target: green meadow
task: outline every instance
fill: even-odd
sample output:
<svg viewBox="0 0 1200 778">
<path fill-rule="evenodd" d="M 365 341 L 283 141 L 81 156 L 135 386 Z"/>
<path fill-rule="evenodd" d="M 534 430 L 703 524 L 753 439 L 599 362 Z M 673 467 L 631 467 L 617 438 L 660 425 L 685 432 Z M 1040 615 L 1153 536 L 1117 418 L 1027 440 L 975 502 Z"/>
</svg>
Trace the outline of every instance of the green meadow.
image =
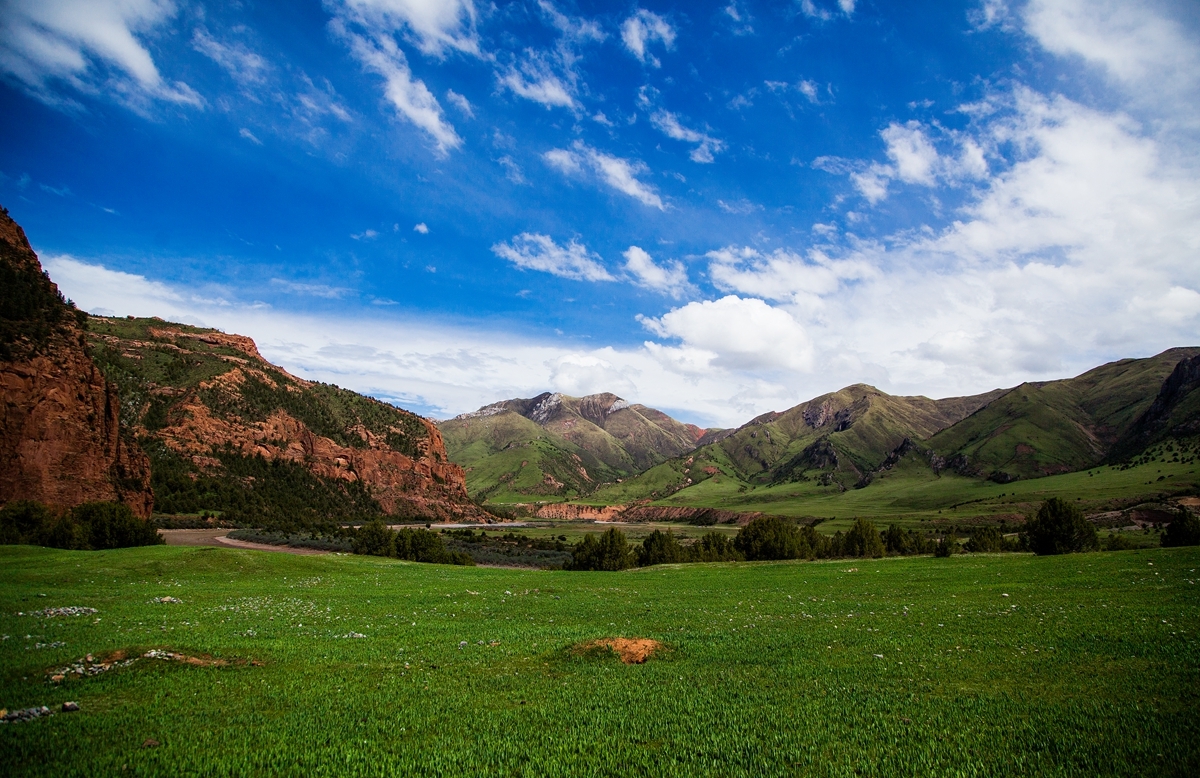
<svg viewBox="0 0 1200 778">
<path fill-rule="evenodd" d="M 153 547 L 93 553 L 0 546 L 0 708 L 16 709 L 78 701 L 81 710 L 0 726 L 0 765 L 7 774 L 42 775 L 868 775 L 1195 775 L 1200 773 L 1200 593 L 1200 549 L 1155 549 L 1054 557 L 1019 554 L 781 563 L 698 564 L 598 573 L 447 567 L 343 555 L 301 556 L 203 547 Z M 664 648 L 643 665 L 625 665 L 608 652 L 572 650 L 581 642 L 616 636 L 656 639 Z M 92 677 L 50 676 L 90 653 L 96 661 L 122 650 L 132 659 L 155 649 L 189 655 L 198 663 L 144 657 Z M 96 614 L 51 617 L 35 613 L 68 605 L 95 608 Z"/>
<path fill-rule="evenodd" d="M 1127 468 L 1107 465 L 1070 473 L 1002 484 L 982 479 L 964 477 L 947 470 L 937 475 L 930 468 L 906 462 L 879 475 L 864 489 L 844 489 L 835 485 L 822 485 L 815 480 L 755 487 L 721 473 L 652 504 L 718 508 L 736 511 L 754 511 L 787 516 L 821 518 L 818 530 L 828 533 L 847 529 L 856 517 L 868 518 L 882 528 L 893 522 L 905 528 L 934 528 L 947 525 L 1019 520 L 1035 512 L 1043 500 L 1053 497 L 1074 501 L 1087 513 L 1124 508 L 1141 502 L 1159 500 L 1183 494 L 1195 494 L 1200 487 L 1200 467 L 1193 461 L 1172 461 L 1166 456 Z M 618 494 L 609 488 L 602 495 L 613 498 Z"/>
</svg>

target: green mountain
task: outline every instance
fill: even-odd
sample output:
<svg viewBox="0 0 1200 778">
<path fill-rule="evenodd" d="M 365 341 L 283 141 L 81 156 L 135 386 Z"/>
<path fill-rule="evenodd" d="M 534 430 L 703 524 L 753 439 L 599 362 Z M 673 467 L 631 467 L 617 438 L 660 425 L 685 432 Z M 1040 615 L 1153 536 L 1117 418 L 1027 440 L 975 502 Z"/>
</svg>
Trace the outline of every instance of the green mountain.
<svg viewBox="0 0 1200 778">
<path fill-rule="evenodd" d="M 631 404 L 611 392 L 577 398 L 555 393 L 544 393 L 533 398 L 505 400 L 439 423 L 450 460 L 465 468 L 468 491 L 475 500 L 502 503 L 569 499 L 591 494 L 599 485 L 618 481 L 691 450 L 704 441 L 717 437 L 721 430 L 707 430 L 675 420 L 663 412 L 638 404 Z"/>
<path fill-rule="evenodd" d="M 1152 433 L 1138 441 L 1138 430 L 1144 430 L 1149 421 L 1137 426 L 1179 364 L 1200 353 L 1198 348 L 1175 348 L 1146 359 L 1125 359 L 1097 367 L 1072 379 L 1019 385 L 955 425 L 930 437 L 926 445 L 961 474 L 989 477 L 1000 482 L 1077 471 L 1099 463 L 1121 450 L 1129 455 L 1158 439 Z M 1163 412 L 1177 421 L 1164 423 L 1164 430 L 1179 425 L 1188 413 L 1196 419 L 1196 398 L 1180 397 L 1177 403 L 1164 402 Z M 1179 389 L 1186 393 L 1188 382 L 1181 378 Z"/>
<path fill-rule="evenodd" d="M 782 412 L 767 413 L 688 455 L 650 469 L 635 479 L 600 490 L 588 501 L 609 500 L 615 503 L 643 499 L 657 499 L 722 475 L 751 486 L 815 480 L 824 485 L 838 485 L 843 488 L 866 484 L 891 453 L 907 439 L 925 439 L 963 419 L 1003 393 L 1002 389 L 982 395 L 934 400 L 923 397 L 895 397 L 867 385 L 858 384 L 819 397 Z"/>
</svg>

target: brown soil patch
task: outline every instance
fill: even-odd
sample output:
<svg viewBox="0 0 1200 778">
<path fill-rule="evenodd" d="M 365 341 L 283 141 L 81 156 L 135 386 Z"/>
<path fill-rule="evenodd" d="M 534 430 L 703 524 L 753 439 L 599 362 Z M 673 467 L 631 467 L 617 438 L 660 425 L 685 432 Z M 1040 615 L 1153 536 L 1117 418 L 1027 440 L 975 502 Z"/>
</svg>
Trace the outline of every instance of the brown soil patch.
<svg viewBox="0 0 1200 778">
<path fill-rule="evenodd" d="M 654 654 L 662 650 L 664 645 L 652 639 L 616 637 L 618 638 L 603 638 L 578 644 L 574 647 L 577 653 L 585 653 L 606 648 L 617 655 L 624 664 L 642 664 Z"/>
</svg>

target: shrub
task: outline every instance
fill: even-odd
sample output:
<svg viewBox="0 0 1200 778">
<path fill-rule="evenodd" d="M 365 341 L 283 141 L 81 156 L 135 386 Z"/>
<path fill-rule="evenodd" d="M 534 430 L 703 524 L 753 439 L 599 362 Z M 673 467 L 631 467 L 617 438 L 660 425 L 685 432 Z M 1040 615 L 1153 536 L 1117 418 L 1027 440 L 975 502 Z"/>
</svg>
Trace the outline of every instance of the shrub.
<svg viewBox="0 0 1200 778">
<path fill-rule="evenodd" d="M 1114 533 L 1109 535 L 1104 544 L 1104 551 L 1120 551 L 1133 549 L 1139 546 L 1123 535 Z"/>
<path fill-rule="evenodd" d="M 884 545 L 879 533 L 872 522 L 858 518 L 842 540 L 842 553 L 847 556 L 858 557 L 880 557 L 884 555 Z"/>
<path fill-rule="evenodd" d="M 1193 546 L 1200 545 L 1200 519 L 1185 508 L 1180 507 L 1161 538 L 1161 544 L 1165 547 Z"/>
<path fill-rule="evenodd" d="M 1043 503 L 1034 519 L 1027 522 L 1024 534 L 1029 549 L 1040 555 L 1050 555 L 1095 550 L 1100 546 L 1096 529 L 1083 515 L 1082 511 L 1076 506 L 1059 498 L 1050 498 Z"/>
<path fill-rule="evenodd" d="M 687 561 L 698 562 L 741 561 L 745 558 L 742 553 L 737 550 L 732 539 L 718 532 L 708 532 L 700 538 L 697 542 L 687 549 Z"/>
<path fill-rule="evenodd" d="M 136 517 L 126 505 L 109 502 L 84 503 L 67 511 L 56 511 L 35 501 L 17 501 L 0 508 L 0 542 L 14 544 L 30 544 L 72 550 L 100 550 L 161 544 L 165 542 L 151 523 Z"/>
<path fill-rule="evenodd" d="M 1005 551 L 1007 547 L 1002 533 L 996 527 L 986 526 L 975 529 L 968 540 L 965 547 L 968 552 L 977 553 L 991 553 Z"/>
<path fill-rule="evenodd" d="M 734 540 L 734 547 L 744 555 L 748 561 L 794 559 L 801 557 L 804 550 L 800 534 L 796 526 L 777 517 L 768 516 L 754 519 L 739 531 Z"/>
<path fill-rule="evenodd" d="M 941 558 L 949 557 L 955 552 L 957 545 L 957 540 L 949 533 L 942 537 L 940 541 L 934 549 L 934 556 Z"/>
<path fill-rule="evenodd" d="M 629 545 L 623 533 L 613 527 L 599 536 L 588 534 L 575 546 L 569 566 L 570 570 L 592 570 L 615 571 L 633 567 L 636 561 L 635 553 Z"/>
<path fill-rule="evenodd" d="M 685 551 L 679 543 L 672 532 L 662 532 L 656 529 L 644 539 L 637 553 L 639 566 L 648 566 L 658 564 L 684 562 Z"/>
<path fill-rule="evenodd" d="M 380 520 L 375 520 L 366 523 L 358 529 L 353 542 L 352 549 L 355 554 L 395 557 L 397 553 L 396 540 L 396 533 L 391 530 Z"/>
</svg>

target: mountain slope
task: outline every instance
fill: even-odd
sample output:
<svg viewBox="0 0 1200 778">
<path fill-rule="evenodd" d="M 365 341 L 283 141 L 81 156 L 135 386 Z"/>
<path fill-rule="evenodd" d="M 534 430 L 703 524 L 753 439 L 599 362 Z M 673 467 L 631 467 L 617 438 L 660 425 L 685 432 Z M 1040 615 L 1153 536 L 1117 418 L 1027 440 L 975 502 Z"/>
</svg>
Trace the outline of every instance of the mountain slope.
<svg viewBox="0 0 1200 778">
<path fill-rule="evenodd" d="M 67 302 L 45 273 L 20 227 L 0 208 L 0 393 L 0 504 L 24 498 L 64 507 L 91 501 L 118 501 L 128 505 L 136 515 L 149 518 L 153 505 L 148 460 L 120 421 L 118 389 L 103 376 L 84 348 L 87 317 Z"/>
<path fill-rule="evenodd" d="M 751 486 L 810 480 L 847 487 L 865 484 L 871 475 L 905 439 L 923 439 L 956 422 L 1001 394 L 1001 390 L 972 397 L 933 400 L 923 397 L 894 397 L 868 385 L 857 384 L 810 400 L 783 412 L 766 413 L 711 444 L 649 470 L 628 482 L 606 488 L 592 496 L 594 500 L 621 502 L 640 499 L 656 499 L 722 475 Z"/>
<path fill-rule="evenodd" d="M 485 520 L 488 516 L 467 498 L 462 469 L 448 460 L 438 427 L 419 416 L 339 387 L 302 380 L 265 360 L 249 338 L 152 319 L 92 318 L 89 336 L 92 355 L 105 374 L 122 388 L 121 418 L 135 430 L 151 459 L 153 484 L 161 513 L 223 512 L 250 523 L 300 526 L 331 521 L 360 521 L 381 515 L 420 520 Z"/>
<path fill-rule="evenodd" d="M 598 485 L 632 475 L 692 449 L 706 435 L 718 433 L 681 423 L 660 411 L 628 402 L 613 394 L 605 393 L 576 398 L 556 393 L 544 393 L 533 398 L 505 400 L 440 423 L 450 458 L 467 469 L 467 487 L 474 498 L 501 502 L 578 497 L 592 492 Z"/>
<path fill-rule="evenodd" d="M 1127 359 L 1103 365 L 1072 379 L 1020 385 L 959 423 L 929 438 L 928 446 L 962 473 L 989 476 L 1002 481 L 1016 477 L 1027 478 L 1082 469 L 1102 462 L 1121 439 L 1129 440 L 1123 447 L 1132 453 L 1133 440 L 1127 439 L 1139 418 L 1147 412 L 1167 380 L 1181 361 L 1200 353 L 1196 348 L 1174 348 L 1147 359 Z"/>
</svg>

